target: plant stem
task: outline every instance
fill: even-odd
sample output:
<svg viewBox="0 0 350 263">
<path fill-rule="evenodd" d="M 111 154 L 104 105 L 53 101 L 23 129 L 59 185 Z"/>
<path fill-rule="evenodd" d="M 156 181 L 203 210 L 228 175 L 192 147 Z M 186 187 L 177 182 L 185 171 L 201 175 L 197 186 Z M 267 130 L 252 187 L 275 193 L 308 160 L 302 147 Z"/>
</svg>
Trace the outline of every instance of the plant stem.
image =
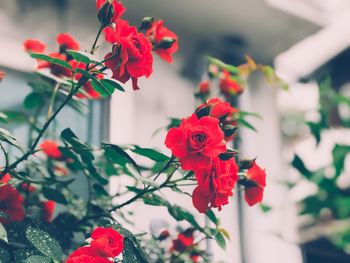
<svg viewBox="0 0 350 263">
<path fill-rule="evenodd" d="M 97 43 L 102 32 L 104 28 L 102 25 L 99 29 L 99 30 L 93 44 L 91 49 L 90 54 L 94 54 L 96 47 Z"/>
<path fill-rule="evenodd" d="M 55 99 L 60 86 L 60 84 L 58 83 L 56 83 L 55 88 L 54 86 L 53 92 L 50 99 L 48 111 L 47 115 L 47 119 L 49 119 L 52 113 L 55 102 Z"/>
</svg>

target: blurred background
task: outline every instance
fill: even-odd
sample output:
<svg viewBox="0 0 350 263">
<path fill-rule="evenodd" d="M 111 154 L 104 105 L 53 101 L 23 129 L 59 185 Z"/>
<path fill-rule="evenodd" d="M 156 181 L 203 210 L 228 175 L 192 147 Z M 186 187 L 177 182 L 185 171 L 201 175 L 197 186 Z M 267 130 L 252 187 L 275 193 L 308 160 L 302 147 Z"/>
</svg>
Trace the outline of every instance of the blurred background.
<svg viewBox="0 0 350 263">
<path fill-rule="evenodd" d="M 205 72 L 205 55 L 211 55 L 233 65 L 244 63 L 244 55 L 248 54 L 260 63 L 273 65 L 278 73 L 290 86 L 289 91 L 283 91 L 268 84 L 261 74 L 254 74 L 249 81 L 248 92 L 244 93 L 239 102 L 242 109 L 259 113 L 264 119 L 253 122 L 259 133 L 243 129 L 241 133 L 243 138 L 240 150 L 246 158 L 258 157 L 258 162 L 267 169 L 268 179 L 264 203 L 266 212 L 259 207 L 249 208 L 238 198 L 223 209 L 221 215 L 224 228 L 228 229 L 232 237 L 226 252 L 209 243 L 207 248 L 213 255 L 213 262 L 248 263 L 350 262 L 349 257 L 344 254 L 350 242 L 349 224 L 350 206 L 348 187 L 350 182 L 346 159 L 350 139 L 348 127 L 349 105 L 346 94 L 350 95 L 350 50 L 350 0 L 180 0 L 124 0 L 123 4 L 128 8 L 125 17 L 137 26 L 145 15 L 164 19 L 166 25 L 179 35 L 180 50 L 171 66 L 156 58 L 153 74 L 150 79 L 140 81 L 141 90 L 137 92 L 118 93 L 109 101 L 91 102 L 89 106 L 91 110 L 86 118 L 68 111 L 61 118 L 64 125 L 74 123 L 74 129 L 84 138 L 90 141 L 109 140 L 114 143 L 129 143 L 164 149 L 163 142 L 165 133 L 153 134 L 156 129 L 167 125 L 169 116 L 181 118 L 192 113 L 195 105 L 192 94 Z M 27 92 L 26 84 L 29 74 L 36 66 L 23 50 L 22 41 L 28 38 L 39 39 L 48 44 L 51 50 L 55 50 L 55 36 L 61 32 L 69 32 L 80 41 L 85 49 L 93 41 L 98 27 L 94 0 L 14 0 L 0 2 L 0 69 L 8 73 L 3 86 L 10 85 L 12 90 L 10 94 L 0 89 L 0 108 L 18 109 L 23 95 Z M 166 211 L 137 205 L 133 208 L 139 229 L 147 229 L 151 220 L 157 217 L 166 218 Z M 186 199 L 179 201 L 190 209 L 192 204 Z M 118 181 L 110 185 L 112 192 L 118 185 Z M 17 126 L 14 133 L 26 133 Z M 335 144 L 344 148 L 335 150 Z M 328 190 L 339 195 L 329 195 Z"/>
</svg>

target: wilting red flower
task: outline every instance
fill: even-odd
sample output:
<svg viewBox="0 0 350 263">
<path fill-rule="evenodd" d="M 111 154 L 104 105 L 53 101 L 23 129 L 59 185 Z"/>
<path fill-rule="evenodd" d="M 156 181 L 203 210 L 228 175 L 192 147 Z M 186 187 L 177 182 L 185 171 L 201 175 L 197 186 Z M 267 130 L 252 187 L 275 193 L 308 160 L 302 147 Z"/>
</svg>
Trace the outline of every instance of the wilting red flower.
<svg viewBox="0 0 350 263">
<path fill-rule="evenodd" d="M 194 244 L 193 230 L 191 229 L 189 229 L 181 233 L 179 233 L 177 239 L 173 240 L 171 250 L 176 250 L 174 251 L 182 252 L 186 250 L 186 249 L 190 249 Z"/>
<path fill-rule="evenodd" d="M 241 85 L 237 83 L 237 81 L 232 78 L 229 72 L 225 71 L 224 71 L 219 85 L 222 93 L 226 96 L 228 97 L 234 95 L 239 94 L 243 92 L 243 89 Z"/>
<path fill-rule="evenodd" d="M 265 170 L 261 169 L 256 163 L 254 160 L 252 167 L 248 169 L 247 174 L 247 179 L 255 184 L 255 186 L 249 187 L 245 189 L 245 199 L 249 206 L 252 206 L 262 201 L 263 197 L 264 189 L 266 185 L 266 175 Z"/>
<path fill-rule="evenodd" d="M 56 159 L 58 159 L 62 157 L 63 156 L 61 152 L 58 147 L 59 147 L 59 144 L 56 142 L 52 140 L 46 140 L 41 143 L 40 147 L 45 154 L 49 157 Z"/>
<path fill-rule="evenodd" d="M 98 227 L 92 232 L 91 236 L 92 240 L 90 245 L 100 256 L 107 257 L 116 257 L 123 251 L 124 247 L 124 237 L 117 231 L 112 228 L 108 228 Z"/>
<path fill-rule="evenodd" d="M 192 198 L 194 205 L 199 212 L 204 213 L 211 207 L 218 208 L 220 211 L 222 206 L 228 204 L 228 198 L 233 195 L 233 189 L 238 179 L 238 168 L 235 162 L 234 158 L 225 161 L 215 158 L 212 163 L 211 167 L 200 169 L 195 172 L 196 179 L 198 183 L 198 187 L 194 190 Z"/>
<path fill-rule="evenodd" d="M 172 56 L 178 49 L 178 39 L 177 35 L 166 27 L 165 28 L 164 23 L 162 20 L 158 20 L 154 22 L 153 22 L 151 27 L 146 31 L 146 35 L 149 39 L 152 44 L 153 42 L 155 52 L 163 59 L 169 63 L 172 63 L 173 59 Z"/>
<path fill-rule="evenodd" d="M 126 9 L 119 1 L 113 0 L 112 0 L 113 12 L 114 12 L 113 21 L 117 21 L 117 19 L 118 19 L 123 15 L 126 10 Z M 96 3 L 96 7 L 98 11 L 100 10 L 103 5 L 108 1 L 106 0 L 97 0 Z"/>
<path fill-rule="evenodd" d="M 198 88 L 199 86 L 199 94 L 203 94 L 204 95 L 209 94 L 209 91 L 210 85 L 209 81 L 201 81 L 203 82 L 199 83 Z"/>
<path fill-rule="evenodd" d="M 226 146 L 224 142 L 224 134 L 219 125 L 219 121 L 218 119 L 206 116 L 199 119 L 194 113 L 191 117 L 182 120 L 181 125 L 178 127 L 170 129 L 166 137 L 165 144 L 179 160 L 183 169 L 186 170 L 194 170 L 205 167 L 209 167 L 211 163 L 211 159 L 226 151 Z"/>
<path fill-rule="evenodd" d="M 37 53 L 44 53 L 46 48 L 46 45 L 40 41 L 39 40 L 29 39 L 23 43 L 23 45 L 24 47 L 26 52 Z"/>
<path fill-rule="evenodd" d="M 16 189 L 11 186 L 7 184 L 6 185 L 0 186 L 0 211 L 4 213 L 8 216 L 8 218 L 4 218 L 0 217 L 0 223 L 5 224 L 12 222 L 21 221 L 24 219 L 25 215 L 25 211 L 23 207 L 24 202 L 24 198 L 23 197 Z"/>
<path fill-rule="evenodd" d="M 94 249 L 88 246 L 87 247 L 83 247 L 79 248 L 72 253 L 68 258 L 66 262 L 67 263 L 109 263 L 112 262 L 107 259 L 100 256 L 99 255 Z"/>
<path fill-rule="evenodd" d="M 64 51 L 68 49 L 71 50 L 80 50 L 80 44 L 69 34 L 65 33 L 61 33 L 57 35 L 57 42 L 60 48 L 60 52 L 61 54 L 63 50 Z"/>
<path fill-rule="evenodd" d="M 144 76 L 149 77 L 153 70 L 153 65 L 152 46 L 145 36 L 137 31 L 136 27 L 130 26 L 127 21 L 119 19 L 116 24 L 116 28 L 107 27 L 105 30 L 106 41 L 116 45 L 115 46 L 112 51 L 105 56 L 106 61 L 105 63 L 113 72 L 112 78 L 120 81 L 123 83 L 127 82 L 130 78 L 132 79 L 133 89 L 135 90 L 139 89 L 137 82 L 138 78 Z"/>
<path fill-rule="evenodd" d="M 199 262 L 200 258 L 200 254 L 198 254 L 194 253 L 196 254 L 191 254 L 190 259 L 191 257 L 192 262 L 196 262 L 194 263 Z"/>
<path fill-rule="evenodd" d="M 44 202 L 42 202 L 42 219 L 48 222 L 51 222 L 53 218 L 55 207 L 55 202 L 51 200 Z"/>
</svg>

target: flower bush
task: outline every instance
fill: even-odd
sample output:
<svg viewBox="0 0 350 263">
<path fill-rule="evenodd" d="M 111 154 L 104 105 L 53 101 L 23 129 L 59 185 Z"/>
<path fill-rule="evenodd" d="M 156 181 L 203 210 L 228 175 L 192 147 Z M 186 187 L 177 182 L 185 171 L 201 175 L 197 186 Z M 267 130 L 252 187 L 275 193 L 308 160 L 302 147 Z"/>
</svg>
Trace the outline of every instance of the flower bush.
<svg viewBox="0 0 350 263">
<path fill-rule="evenodd" d="M 117 0 L 96 0 L 96 6 L 100 27 L 91 48 L 82 51 L 79 42 L 66 32 L 57 36 L 58 50 L 47 54 L 45 44 L 38 40 L 31 39 L 24 42 L 24 49 L 37 63 L 36 79 L 28 84 L 32 90 L 23 100 L 25 110 L 14 112 L 0 111 L 0 121 L 5 125 L 0 130 L 0 143 L 3 159 L 0 175 L 0 262 L 151 262 L 148 244 L 141 236 L 131 233 L 133 217 L 124 209 L 136 201 L 143 201 L 145 205 L 166 207 L 171 217 L 180 222 L 188 224 L 188 228 L 174 238 L 168 252 L 183 262 L 181 254 L 187 252 L 193 262 L 209 260 L 200 242 L 194 243 L 194 234 L 200 241 L 214 238 L 223 249 L 228 236 L 212 208 L 222 209 L 233 195 L 236 186 L 245 191 L 246 202 L 252 206 L 262 201 L 266 175 L 254 160 L 240 160 L 237 151 L 228 144 L 237 137 L 237 129 L 241 126 L 255 129 L 245 118 L 258 115 L 237 109 L 232 103 L 244 90 L 247 75 L 256 70 L 262 70 L 269 79 L 277 79 L 270 67 L 255 64 L 249 57 L 246 64 L 236 67 L 212 58 L 208 60 L 208 79 L 202 82 L 196 95 L 201 105 L 182 120 L 172 119 L 164 142 L 173 155 L 166 155 L 154 149 L 131 145 L 117 145 L 106 143 L 94 147 L 83 141 L 68 127 L 58 134 L 53 124 L 63 109 L 69 107 L 82 113 L 87 99 L 109 98 L 114 92 L 124 92 L 123 83 L 131 81 L 134 90 L 139 89 L 138 79 L 152 75 L 154 54 L 170 63 L 179 46 L 177 35 L 166 27 L 163 20 L 150 17 L 144 18 L 137 28 L 122 18 L 127 9 Z M 194 208 L 192 212 L 164 198 L 160 193 L 162 189 L 169 189 L 180 194 L 192 196 Z M 14 122 L 14 118 L 21 121 L 29 127 L 28 146 L 26 147 L 6 129 Z M 112 196 L 107 190 L 110 179 L 115 177 L 121 180 L 126 176 L 134 180 Z M 81 198 L 70 185 L 77 179 L 77 175 L 84 175 L 88 183 L 87 188 L 88 198 Z M 100 57 L 96 56 L 96 50 L 104 43 L 109 45 L 109 52 Z M 198 223 L 196 217 L 202 214 L 209 218 L 211 225 L 203 226 Z M 135 161 L 135 157 L 148 159 L 153 165 L 143 167 Z M 216 88 L 221 90 L 222 98 L 210 98 L 212 90 Z M 186 190 L 188 186 L 194 187 L 194 192 Z M 18 149 L 9 155 L 9 148 Z M 0 73 L 0 81 L 5 74 Z"/>
</svg>

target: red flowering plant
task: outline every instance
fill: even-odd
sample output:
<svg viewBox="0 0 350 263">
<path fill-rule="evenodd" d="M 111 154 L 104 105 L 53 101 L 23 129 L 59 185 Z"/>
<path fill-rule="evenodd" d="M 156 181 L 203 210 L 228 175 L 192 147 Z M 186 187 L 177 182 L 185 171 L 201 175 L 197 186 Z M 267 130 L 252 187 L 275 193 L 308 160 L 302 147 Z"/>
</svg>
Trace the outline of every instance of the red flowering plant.
<svg viewBox="0 0 350 263">
<path fill-rule="evenodd" d="M 66 107 L 82 113 L 86 112 L 88 99 L 108 98 L 115 92 L 124 92 L 124 83 L 131 81 L 134 90 L 139 89 L 138 79 L 152 75 L 154 53 L 171 64 L 178 47 L 178 38 L 162 20 L 150 17 L 143 19 L 137 28 L 122 18 L 126 10 L 118 0 L 97 0 L 96 5 L 100 27 L 90 49 L 82 49 L 78 41 L 68 33 L 59 34 L 56 39 L 58 49 L 47 54 L 45 44 L 38 40 L 31 39 L 24 42 L 24 49 L 35 61 L 37 69 L 29 85 L 32 90 L 23 100 L 24 111 L 0 111 L 0 121 L 5 128 L 0 128 L 0 148 L 3 157 L 0 170 L 0 262 L 152 262 L 147 243 L 141 235 L 134 235 L 128 228 L 134 230 L 132 214 L 126 208 L 135 202 L 142 201 L 145 205 L 166 207 L 171 217 L 187 225 L 186 230 L 175 236 L 169 249 L 173 256 L 181 259 L 186 252 L 193 261 L 208 261 L 199 241 L 214 238 L 221 247 L 225 247 L 226 230 L 222 229 L 213 208 L 220 210 L 229 203 L 235 187 L 240 186 L 245 192 L 247 203 L 251 205 L 261 202 L 265 185 L 266 172 L 253 161 L 241 161 L 236 150 L 230 148 L 227 143 L 235 140 L 237 128 L 243 125 L 253 128 L 244 118 L 255 114 L 243 112 L 230 104 L 229 97 L 238 96 L 244 89 L 244 79 L 238 68 L 210 58 L 209 69 L 209 82 L 200 85 L 200 91 L 196 96 L 203 101 L 196 110 L 181 120 L 174 119 L 164 140 L 172 155 L 166 155 L 154 149 L 131 145 L 116 145 L 104 142 L 95 147 L 82 140 L 69 127 L 57 133 L 58 117 Z M 177 193 L 191 196 L 194 208 L 192 212 L 165 198 L 161 193 L 164 188 Z M 19 121 L 28 126 L 28 137 L 27 146 L 9 132 L 10 125 Z M 122 180 L 126 176 L 133 181 L 112 195 L 107 191 L 111 177 Z M 83 197 L 74 191 L 73 183 L 82 175 L 87 181 L 87 196 Z M 208 100 L 215 79 L 219 79 L 219 87 L 226 102 L 217 97 Z M 109 52 L 100 56 L 95 53 L 101 44 L 108 44 Z M 213 223 L 208 226 L 201 225 L 196 219 L 203 214 Z M 140 165 L 136 160 L 143 157 L 152 163 L 148 166 Z"/>
</svg>

